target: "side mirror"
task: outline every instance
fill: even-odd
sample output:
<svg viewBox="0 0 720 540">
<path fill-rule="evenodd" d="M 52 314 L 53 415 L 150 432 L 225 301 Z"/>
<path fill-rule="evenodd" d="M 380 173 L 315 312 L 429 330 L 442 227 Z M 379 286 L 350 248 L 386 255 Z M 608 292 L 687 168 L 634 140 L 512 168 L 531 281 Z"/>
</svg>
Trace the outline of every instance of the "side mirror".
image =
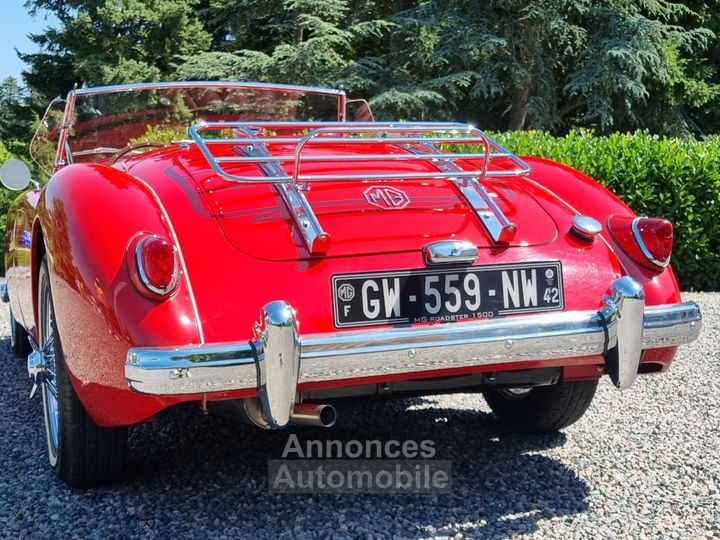
<svg viewBox="0 0 720 540">
<path fill-rule="evenodd" d="M 16 159 L 11 159 L 4 162 L 0 169 L 0 182 L 7 188 L 14 191 L 21 191 L 27 188 L 32 181 L 30 169 L 24 162 Z"/>
</svg>

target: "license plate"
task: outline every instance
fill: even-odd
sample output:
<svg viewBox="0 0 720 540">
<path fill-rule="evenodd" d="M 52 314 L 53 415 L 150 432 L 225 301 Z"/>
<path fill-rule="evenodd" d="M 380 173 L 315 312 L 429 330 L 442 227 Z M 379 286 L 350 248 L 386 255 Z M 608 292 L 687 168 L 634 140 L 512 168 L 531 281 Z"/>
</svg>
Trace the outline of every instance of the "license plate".
<svg viewBox="0 0 720 540">
<path fill-rule="evenodd" d="M 332 281 L 335 325 L 339 328 L 383 324 L 450 322 L 482 318 L 489 318 L 512 314 L 563 310 L 564 306 L 561 265 L 559 261 L 484 266 L 461 268 L 396 271 L 340 275 L 333 276 Z"/>
</svg>

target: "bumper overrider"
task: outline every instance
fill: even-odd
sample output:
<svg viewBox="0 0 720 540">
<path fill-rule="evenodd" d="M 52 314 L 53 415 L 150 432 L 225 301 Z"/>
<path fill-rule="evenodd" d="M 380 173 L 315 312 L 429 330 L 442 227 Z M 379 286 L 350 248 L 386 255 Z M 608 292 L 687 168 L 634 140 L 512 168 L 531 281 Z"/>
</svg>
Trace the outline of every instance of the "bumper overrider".
<svg viewBox="0 0 720 540">
<path fill-rule="evenodd" d="M 161 348 L 133 348 L 128 351 L 125 372 L 131 390 L 150 395 L 179 395 L 250 389 L 258 389 L 263 414 L 273 427 L 282 427 L 289 422 L 299 383 L 345 380 L 487 365 L 603 355 L 611 380 L 620 390 L 629 387 L 636 378 L 643 350 L 686 344 L 696 339 L 702 326 L 699 306 L 691 302 L 645 308 L 642 286 L 629 277 L 623 277 L 612 283 L 611 294 L 603 298 L 603 307 L 596 311 L 577 311 L 520 316 L 472 322 L 300 336 L 293 308 L 284 301 L 274 301 L 265 306 L 248 342 Z"/>
</svg>

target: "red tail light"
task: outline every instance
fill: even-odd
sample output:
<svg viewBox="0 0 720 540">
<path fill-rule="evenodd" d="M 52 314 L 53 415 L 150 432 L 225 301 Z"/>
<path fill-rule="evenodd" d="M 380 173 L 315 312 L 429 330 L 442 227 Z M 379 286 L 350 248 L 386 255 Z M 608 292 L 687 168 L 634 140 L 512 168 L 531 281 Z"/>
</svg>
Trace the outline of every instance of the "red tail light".
<svg viewBox="0 0 720 540">
<path fill-rule="evenodd" d="M 641 217 L 635 218 L 612 216 L 608 220 L 608 228 L 613 237 L 623 250 L 632 258 L 647 268 L 660 271 L 669 263 L 672 251 L 673 239 L 673 228 L 671 223 L 665 219 Z"/>
<path fill-rule="evenodd" d="M 155 235 L 148 235 L 141 238 L 137 243 L 135 249 L 135 263 L 139 282 L 144 288 L 155 296 L 166 297 L 174 291 L 178 283 L 179 272 L 177 256 L 175 247 L 168 239 Z"/>
</svg>

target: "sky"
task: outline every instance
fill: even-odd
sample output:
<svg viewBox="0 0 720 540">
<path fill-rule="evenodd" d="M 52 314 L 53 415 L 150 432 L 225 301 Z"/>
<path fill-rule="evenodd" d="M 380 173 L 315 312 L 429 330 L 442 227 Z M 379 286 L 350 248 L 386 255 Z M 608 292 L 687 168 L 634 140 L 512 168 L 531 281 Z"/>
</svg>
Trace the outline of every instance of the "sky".
<svg viewBox="0 0 720 540">
<path fill-rule="evenodd" d="M 54 25 L 56 19 L 49 15 L 45 16 L 41 14 L 31 17 L 23 5 L 26 0 L 0 0 L 1 9 L 0 14 L 0 81 L 8 76 L 13 76 L 19 79 L 21 71 L 25 66 L 17 56 L 14 49 L 16 48 L 22 52 L 36 52 L 38 47 L 27 38 L 27 34 L 41 32 L 45 27 Z"/>
</svg>

